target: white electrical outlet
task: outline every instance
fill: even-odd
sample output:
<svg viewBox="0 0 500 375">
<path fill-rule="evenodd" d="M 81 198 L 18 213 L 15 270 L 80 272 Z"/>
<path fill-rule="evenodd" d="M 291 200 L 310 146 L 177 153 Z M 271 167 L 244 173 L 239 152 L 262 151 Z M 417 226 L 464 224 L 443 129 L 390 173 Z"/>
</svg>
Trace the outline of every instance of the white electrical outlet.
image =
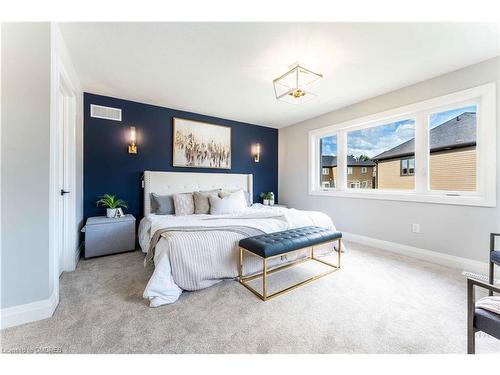
<svg viewBox="0 0 500 375">
<path fill-rule="evenodd" d="M 420 225 L 418 224 L 412 224 L 412 232 L 415 233 L 420 233 Z"/>
</svg>

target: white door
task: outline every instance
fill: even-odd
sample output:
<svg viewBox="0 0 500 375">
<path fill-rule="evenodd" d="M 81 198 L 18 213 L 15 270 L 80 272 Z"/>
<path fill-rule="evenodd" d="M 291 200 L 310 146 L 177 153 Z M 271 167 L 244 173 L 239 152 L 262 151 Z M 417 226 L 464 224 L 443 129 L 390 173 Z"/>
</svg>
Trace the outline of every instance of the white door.
<svg viewBox="0 0 500 375">
<path fill-rule="evenodd" d="M 63 93 L 59 90 L 57 100 L 58 132 L 57 136 L 58 158 L 58 190 L 59 194 L 57 198 L 57 216 L 56 220 L 57 232 L 57 242 L 58 272 L 59 276 L 64 270 L 64 237 L 65 230 L 64 226 L 65 218 L 65 207 L 66 195 L 65 191 L 67 191 L 65 185 L 65 158 L 66 160 L 65 145 L 65 98 Z"/>
<path fill-rule="evenodd" d="M 58 271 L 59 275 L 65 270 L 71 269 L 73 260 L 69 258 L 75 250 L 71 248 L 70 240 L 72 227 L 69 225 L 72 221 L 70 216 L 71 194 L 69 174 L 70 170 L 69 143 L 71 140 L 71 126 L 74 126 L 74 115 L 72 105 L 73 98 L 67 95 L 62 87 L 58 94 L 58 131 L 57 144 L 59 157 L 58 160 L 58 190 L 57 215 L 56 222 L 58 235 L 57 240 Z"/>
</svg>

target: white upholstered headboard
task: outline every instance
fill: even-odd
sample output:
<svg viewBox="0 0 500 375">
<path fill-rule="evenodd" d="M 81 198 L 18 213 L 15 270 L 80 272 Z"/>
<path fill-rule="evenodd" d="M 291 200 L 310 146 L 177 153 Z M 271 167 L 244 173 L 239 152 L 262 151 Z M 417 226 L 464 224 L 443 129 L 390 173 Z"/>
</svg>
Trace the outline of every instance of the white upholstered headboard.
<svg viewBox="0 0 500 375">
<path fill-rule="evenodd" d="M 252 202 L 253 194 L 253 174 L 208 173 L 175 172 L 144 171 L 144 217 L 151 213 L 151 205 L 150 194 L 153 193 L 164 195 L 216 189 L 226 189 L 231 190 L 242 189 L 249 192 L 250 199 Z"/>
</svg>

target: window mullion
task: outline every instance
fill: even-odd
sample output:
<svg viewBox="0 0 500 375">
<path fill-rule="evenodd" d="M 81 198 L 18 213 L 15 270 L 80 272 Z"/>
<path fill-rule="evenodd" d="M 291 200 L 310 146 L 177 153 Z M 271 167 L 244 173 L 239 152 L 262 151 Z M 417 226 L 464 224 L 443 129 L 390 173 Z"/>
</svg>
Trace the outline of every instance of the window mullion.
<svg viewBox="0 0 500 375">
<path fill-rule="evenodd" d="M 339 131 L 337 135 L 338 148 L 337 153 L 338 153 L 337 158 L 337 170 L 338 188 L 341 190 L 347 190 L 347 140 L 346 131 Z"/>
<path fill-rule="evenodd" d="M 429 149 L 428 114 L 420 111 L 415 117 L 415 187 L 416 193 L 427 193 L 429 189 L 428 177 L 429 175 L 428 171 L 429 167 Z"/>
</svg>

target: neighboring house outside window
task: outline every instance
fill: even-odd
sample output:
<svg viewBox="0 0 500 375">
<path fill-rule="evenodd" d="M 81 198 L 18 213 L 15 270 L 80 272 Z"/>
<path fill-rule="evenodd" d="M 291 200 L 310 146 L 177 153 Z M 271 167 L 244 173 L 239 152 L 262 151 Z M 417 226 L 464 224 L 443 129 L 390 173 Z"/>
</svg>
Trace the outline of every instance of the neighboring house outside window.
<svg viewBox="0 0 500 375">
<path fill-rule="evenodd" d="M 332 156 L 323 156 L 321 172 L 321 184 L 322 188 L 334 188 L 336 185 L 335 178 L 336 180 L 336 158 Z M 334 162 L 331 161 L 334 160 Z"/>
<path fill-rule="evenodd" d="M 429 130 L 429 157 L 429 180 L 431 189 L 436 190 L 469 191 L 476 191 L 476 112 L 465 112 L 434 127 Z M 415 163 L 414 151 L 415 147 L 415 139 L 413 138 L 372 158 L 377 164 L 377 180 L 379 188 L 388 189 L 410 189 L 414 187 Z"/>
<path fill-rule="evenodd" d="M 358 181 L 353 181 L 349 183 L 349 187 L 352 188 L 360 188 L 360 182 Z"/>
<path fill-rule="evenodd" d="M 347 161 L 347 186 L 350 187 L 350 182 L 355 182 L 356 188 L 361 188 L 370 189 L 374 188 L 376 179 L 375 178 L 374 171 L 376 164 L 370 160 L 358 160 L 352 156 L 348 156 Z M 332 155 L 323 155 L 321 161 L 321 184 L 322 188 L 336 188 L 337 164 L 337 157 Z M 325 186 L 325 182 L 328 182 L 328 186 Z M 327 169 L 328 173 L 325 173 Z M 365 183 L 361 183 L 362 180 Z"/>
</svg>

